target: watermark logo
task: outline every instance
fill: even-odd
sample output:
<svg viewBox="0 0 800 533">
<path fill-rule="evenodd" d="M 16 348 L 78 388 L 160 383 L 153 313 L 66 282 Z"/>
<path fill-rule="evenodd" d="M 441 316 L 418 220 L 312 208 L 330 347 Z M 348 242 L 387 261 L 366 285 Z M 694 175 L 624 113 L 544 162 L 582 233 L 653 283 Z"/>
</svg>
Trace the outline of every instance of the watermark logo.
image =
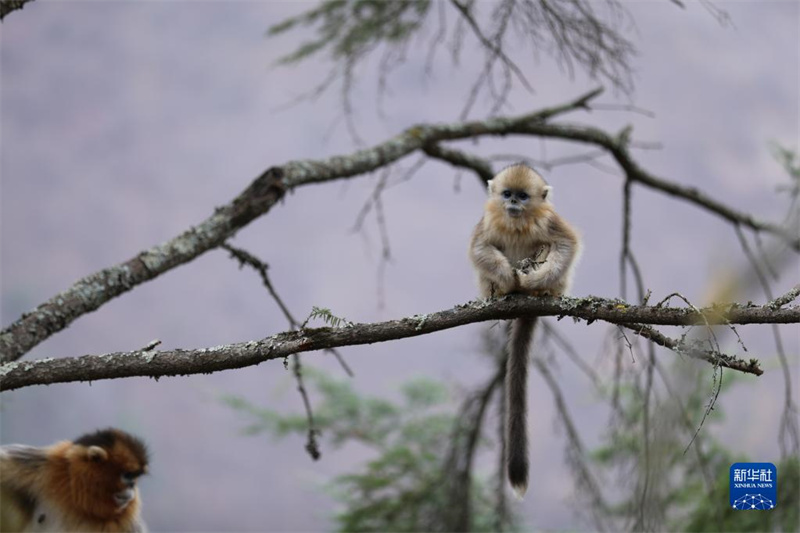
<svg viewBox="0 0 800 533">
<path fill-rule="evenodd" d="M 730 478 L 729 490 L 731 507 L 738 510 L 771 510 L 777 505 L 777 469 L 773 463 L 736 463 L 730 466 Z"/>
</svg>

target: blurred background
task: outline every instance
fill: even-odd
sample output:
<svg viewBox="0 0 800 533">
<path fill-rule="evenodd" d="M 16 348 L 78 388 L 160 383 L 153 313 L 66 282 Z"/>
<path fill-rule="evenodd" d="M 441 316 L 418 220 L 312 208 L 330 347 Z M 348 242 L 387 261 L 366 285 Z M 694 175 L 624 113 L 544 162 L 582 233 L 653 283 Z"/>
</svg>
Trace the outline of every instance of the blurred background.
<svg viewBox="0 0 800 533">
<path fill-rule="evenodd" d="M 457 65 L 445 43 L 427 64 L 437 22 L 409 46 L 404 62 L 391 73 L 380 104 L 380 56 L 366 58 L 353 73 L 348 115 L 338 81 L 313 101 L 293 102 L 322 83 L 334 62 L 325 52 L 286 66 L 276 62 L 316 36 L 313 24 L 268 37 L 266 29 L 316 6 L 311 2 L 34 2 L 11 14 L 0 25 L 1 273 L 3 327 L 85 275 L 125 260 L 203 220 L 268 167 L 294 160 L 344 155 L 383 141 L 417 123 L 456 122 L 485 63 L 481 43 L 467 33 Z M 728 20 L 701 2 L 652 1 L 626 4 L 618 28 L 639 52 L 631 57 L 631 87 L 617 86 L 577 67 L 571 72 L 544 51 L 506 44 L 506 50 L 530 81 L 533 93 L 516 82 L 500 114 L 516 115 L 565 102 L 603 84 L 599 110 L 571 114 L 563 120 L 597 126 L 611 133 L 633 124 L 633 139 L 661 146 L 632 152 L 643 167 L 657 176 L 705 191 L 719 201 L 768 221 L 782 221 L 790 198 L 775 189 L 792 183 L 773 146 L 798 150 L 800 119 L 800 5 L 793 2 L 725 2 Z M 268 410 L 271 416 L 304 416 L 291 370 L 276 360 L 253 368 L 155 381 L 144 378 L 30 387 L 0 396 L 0 441 L 44 445 L 101 427 L 118 426 L 142 436 L 153 450 L 152 474 L 143 480 L 144 518 L 154 531 L 312 531 L 336 528 L 333 516 L 347 506 L 330 490 L 334 476 L 359 471 L 380 452 L 351 440 L 334 447 L 323 427 L 320 461 L 308 457 L 304 433 L 244 432 L 255 420 L 248 407 Z M 230 241 L 267 261 L 272 282 L 299 321 L 316 305 L 355 322 L 371 322 L 446 309 L 475 298 L 476 290 L 466 251 L 470 234 L 481 213 L 486 192 L 475 176 L 432 160 L 406 181 L 401 178 L 417 159 L 414 155 L 398 163 L 392 187 L 380 196 L 387 240 L 373 208 L 357 229 L 359 213 L 372 196 L 380 173 L 298 189 Z M 34 348 L 26 359 L 136 350 L 159 338 L 163 348 L 198 348 L 262 338 L 290 327 L 254 271 L 243 269 L 222 250 L 214 250 L 110 302 Z M 721 294 L 721 279 L 740 279 L 730 300 L 765 302 L 734 229 L 722 219 L 684 201 L 634 185 L 631 242 L 654 303 L 676 290 L 698 306 Z M 518 154 L 536 161 L 555 190 L 555 207 L 582 232 L 585 246 L 571 294 L 619 297 L 623 178 L 606 171 L 613 163 L 546 165 L 591 149 L 571 143 L 513 137 L 458 143 L 461 148 L 481 155 Z M 442 384 L 449 400 L 435 408 L 454 414 L 465 396 L 492 376 L 496 364 L 484 355 L 486 324 L 475 324 L 417 338 L 340 350 L 355 375 L 350 379 L 330 353 L 304 354 L 304 365 L 328 379 L 347 382 L 357 394 L 403 402 L 403 384 L 422 376 Z M 779 463 L 786 382 L 770 326 L 739 326 L 746 355 L 733 334 L 719 332 L 723 350 L 760 360 L 766 373 L 723 383 L 715 418 L 700 431 L 737 457 Z M 562 417 L 542 373 L 533 372 L 529 388 L 533 485 L 524 501 L 511 503 L 522 529 L 578 530 L 598 527 L 583 507 Z M 597 387 L 558 350 L 547 350 L 547 360 L 588 455 L 609 447 L 614 417 L 608 398 L 620 334 L 608 325 L 550 322 L 607 385 Z M 700 398 L 690 422 L 695 430 L 718 377 L 712 367 L 658 348 L 656 358 L 680 385 L 678 396 Z M 635 474 L 597 463 L 598 484 L 609 499 L 623 500 Z M 496 461 L 496 409 L 491 410 L 475 474 L 491 480 Z M 800 342 L 796 325 L 779 328 L 796 395 Z M 773 291 L 781 295 L 799 281 L 797 254 L 779 260 Z M 643 380 L 647 350 L 622 356 L 623 371 L 633 384 Z M 478 95 L 469 118 L 486 118 L 495 103 L 487 89 Z M 311 379 L 307 386 L 315 406 L 327 399 Z M 660 387 L 656 396 L 662 410 L 672 395 Z M 475 8 L 488 28 L 489 3 Z M 673 435 L 685 448 L 692 433 Z M 727 479 L 727 464 L 711 473 Z M 629 278 L 627 299 L 638 299 Z M 451 25 L 459 15 L 447 4 Z"/>
</svg>

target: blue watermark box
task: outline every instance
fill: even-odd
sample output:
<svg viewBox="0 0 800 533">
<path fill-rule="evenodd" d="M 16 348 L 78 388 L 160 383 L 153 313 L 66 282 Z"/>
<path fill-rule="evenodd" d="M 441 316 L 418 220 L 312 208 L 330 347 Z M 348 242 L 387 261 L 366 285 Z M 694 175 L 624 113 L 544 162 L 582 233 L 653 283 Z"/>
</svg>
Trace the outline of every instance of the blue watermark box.
<svg viewBox="0 0 800 533">
<path fill-rule="evenodd" d="M 736 463 L 730 466 L 730 482 L 729 486 L 730 504 L 735 510 L 771 510 L 777 505 L 777 469 L 773 463 Z"/>
</svg>

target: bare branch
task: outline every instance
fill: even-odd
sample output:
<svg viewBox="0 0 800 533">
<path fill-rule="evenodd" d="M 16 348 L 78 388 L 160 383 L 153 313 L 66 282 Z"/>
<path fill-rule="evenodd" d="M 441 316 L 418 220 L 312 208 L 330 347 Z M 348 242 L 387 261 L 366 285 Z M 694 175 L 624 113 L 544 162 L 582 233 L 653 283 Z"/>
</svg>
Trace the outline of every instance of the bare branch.
<svg viewBox="0 0 800 533">
<path fill-rule="evenodd" d="M 526 121 L 552 115 L 551 108 L 515 119 L 496 119 L 486 122 L 472 122 L 414 127 L 390 140 L 348 156 L 338 156 L 323 160 L 298 161 L 266 170 L 230 203 L 216 209 L 215 213 L 204 221 L 165 243 L 155 246 L 120 264 L 104 269 L 79 280 L 73 286 L 40 305 L 0 332 L 0 362 L 14 361 L 51 335 L 65 328 L 80 316 L 93 311 L 112 299 L 218 246 L 256 218 L 266 213 L 283 198 L 287 190 L 299 186 L 349 177 L 373 171 L 420 149 L 427 144 L 443 140 L 463 139 L 480 135 L 499 135 L 517 120 Z"/>
<path fill-rule="evenodd" d="M 144 251 L 128 261 L 91 274 L 23 316 L 0 333 L 0 362 L 14 361 L 51 335 L 65 328 L 77 318 L 98 308 L 110 300 L 218 246 L 256 218 L 268 212 L 289 190 L 300 186 L 346 178 L 373 171 L 434 143 L 483 136 L 504 136 L 512 133 L 570 140 L 597 145 L 608 150 L 624 170 L 628 179 L 685 199 L 713 212 L 734 223 L 779 236 L 795 249 L 800 251 L 800 237 L 778 225 L 764 222 L 724 205 L 692 187 L 684 187 L 653 176 L 642 169 L 630 156 L 627 149 L 627 130 L 615 137 L 595 128 L 545 123 L 550 117 L 584 106 L 600 92 L 595 90 L 567 104 L 515 117 L 500 117 L 479 121 L 416 126 L 385 142 L 346 156 L 337 156 L 321 160 L 296 161 L 268 169 L 231 202 L 219 208 L 206 220 L 169 241 Z"/>
<path fill-rule="evenodd" d="M 445 148 L 438 144 L 430 144 L 423 147 L 423 151 L 429 156 L 449 163 L 454 166 L 468 169 L 474 171 L 483 185 L 493 178 L 494 172 L 490 164 L 485 160 L 476 156 L 457 150 L 450 148 Z"/>
<path fill-rule="evenodd" d="M 575 471 L 578 483 L 587 493 L 591 501 L 591 508 L 594 512 L 595 524 L 600 532 L 606 530 L 601 517 L 603 512 L 607 512 L 608 506 L 604 498 L 602 489 L 589 466 L 585 449 L 576 426 L 568 409 L 562 391 L 557 381 L 545 363 L 541 358 L 535 357 L 532 360 L 532 365 L 542 376 L 550 389 L 557 410 L 559 414 L 559 419 L 564 426 L 568 440 L 567 455 L 569 464 Z"/>
<path fill-rule="evenodd" d="M 784 376 L 784 410 L 782 415 L 779 441 L 782 457 L 786 457 L 790 453 L 796 453 L 800 447 L 800 431 L 795 414 L 797 410 L 793 400 L 791 370 L 783 345 L 782 338 L 778 327 L 772 324 L 772 331 L 777 353 Z M 735 226 L 735 230 L 743 251 L 750 262 L 765 295 L 770 301 L 767 305 L 772 306 L 775 301 L 766 273 L 762 269 L 761 263 L 753 252 L 739 226 Z M 785 298 L 791 296 L 793 290 L 780 298 Z"/>
<path fill-rule="evenodd" d="M 483 429 L 484 418 L 491 398 L 503 382 L 505 374 L 505 365 L 498 365 L 496 372 L 487 383 L 472 393 L 462 404 L 457 417 L 445 466 L 445 478 L 448 484 L 448 497 L 446 531 L 470 531 L 472 523 L 472 483 L 474 458 Z"/>
<path fill-rule="evenodd" d="M 738 211 L 721 203 L 694 187 L 686 187 L 652 175 L 639 166 L 630 155 L 627 146 L 627 138 L 630 133 L 629 128 L 615 137 L 595 128 L 569 125 L 543 124 L 518 122 L 511 129 L 516 133 L 578 141 L 596 145 L 606 148 L 622 168 L 628 179 L 674 196 L 682 198 L 714 213 L 734 224 L 738 223 L 753 230 L 770 233 L 782 239 L 796 251 L 800 251 L 800 237 L 788 229 L 778 224 L 761 221 L 746 213 Z"/>
<path fill-rule="evenodd" d="M 772 309 L 778 309 L 797 299 L 798 296 L 800 296 L 800 284 L 793 287 L 790 291 L 783 295 L 774 299 L 766 305 Z"/>
<path fill-rule="evenodd" d="M 553 339 L 553 343 L 559 345 L 561 349 L 576 366 L 591 380 L 594 387 L 599 391 L 602 387 L 602 381 L 597 373 L 589 364 L 584 361 L 570 341 L 563 335 L 547 320 L 540 320 L 539 325 L 544 333 L 543 340 Z"/>
<path fill-rule="evenodd" d="M 533 92 L 533 88 L 517 65 L 509 59 L 500 47 L 484 36 L 477 23 L 470 12 L 469 7 L 462 4 L 457 0 L 451 0 L 451 2 L 466 20 L 481 43 L 485 47 L 502 60 L 505 65 L 514 73 L 523 85 L 529 92 Z"/>
<path fill-rule="evenodd" d="M 285 358 L 293 354 L 351 345 L 368 344 L 422 335 L 481 321 L 515 318 L 521 316 L 568 316 L 589 321 L 601 320 L 629 327 L 652 340 L 655 330 L 648 335 L 639 324 L 690 325 L 713 323 L 738 324 L 774 323 L 779 324 L 800 323 L 800 306 L 773 310 L 765 306 L 726 305 L 724 311 L 720 306 L 696 310 L 681 308 L 658 308 L 646 306 L 631 306 L 621 301 L 594 297 L 580 298 L 538 298 L 515 295 L 490 302 L 472 302 L 444 311 L 373 324 L 355 324 L 339 328 L 308 328 L 298 331 L 280 333 L 264 339 L 196 350 L 135 351 L 64 359 L 52 359 L 8 363 L 0 366 L 0 391 L 16 389 L 30 385 L 143 376 L 155 377 L 207 373 L 250 366 L 269 360 Z M 757 360 L 744 361 L 732 356 L 720 355 L 712 361 L 717 365 L 756 375 L 763 373 Z M 680 353 L 706 361 L 705 353 L 681 345 Z"/>
<path fill-rule="evenodd" d="M 704 348 L 702 343 L 698 341 L 688 342 L 682 339 L 674 339 L 667 336 L 652 327 L 642 324 L 638 325 L 624 324 L 620 326 L 632 331 L 641 337 L 651 341 L 656 344 L 669 349 L 681 355 L 685 355 L 695 359 L 703 360 L 713 365 L 717 365 L 752 374 L 759 375 L 763 373 L 757 360 L 751 359 L 746 362 L 737 358 L 735 364 L 730 364 L 730 356 L 724 354 L 717 350 Z"/>
</svg>

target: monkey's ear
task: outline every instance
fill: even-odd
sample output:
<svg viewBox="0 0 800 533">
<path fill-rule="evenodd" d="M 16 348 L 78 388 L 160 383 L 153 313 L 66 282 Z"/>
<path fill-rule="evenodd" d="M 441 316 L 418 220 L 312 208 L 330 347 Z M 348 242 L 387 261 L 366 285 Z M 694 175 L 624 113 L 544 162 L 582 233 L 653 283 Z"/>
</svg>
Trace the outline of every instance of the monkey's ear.
<svg viewBox="0 0 800 533">
<path fill-rule="evenodd" d="M 90 446 L 87 451 L 87 456 L 90 461 L 98 462 L 107 460 L 108 456 L 107 452 L 102 447 L 96 446 Z"/>
<path fill-rule="evenodd" d="M 495 180 L 488 180 L 487 183 L 487 190 L 490 195 L 493 193 L 493 181 Z"/>
<path fill-rule="evenodd" d="M 543 187 L 542 200 L 546 200 L 550 194 L 552 190 L 551 186 L 548 185 Z"/>
</svg>

